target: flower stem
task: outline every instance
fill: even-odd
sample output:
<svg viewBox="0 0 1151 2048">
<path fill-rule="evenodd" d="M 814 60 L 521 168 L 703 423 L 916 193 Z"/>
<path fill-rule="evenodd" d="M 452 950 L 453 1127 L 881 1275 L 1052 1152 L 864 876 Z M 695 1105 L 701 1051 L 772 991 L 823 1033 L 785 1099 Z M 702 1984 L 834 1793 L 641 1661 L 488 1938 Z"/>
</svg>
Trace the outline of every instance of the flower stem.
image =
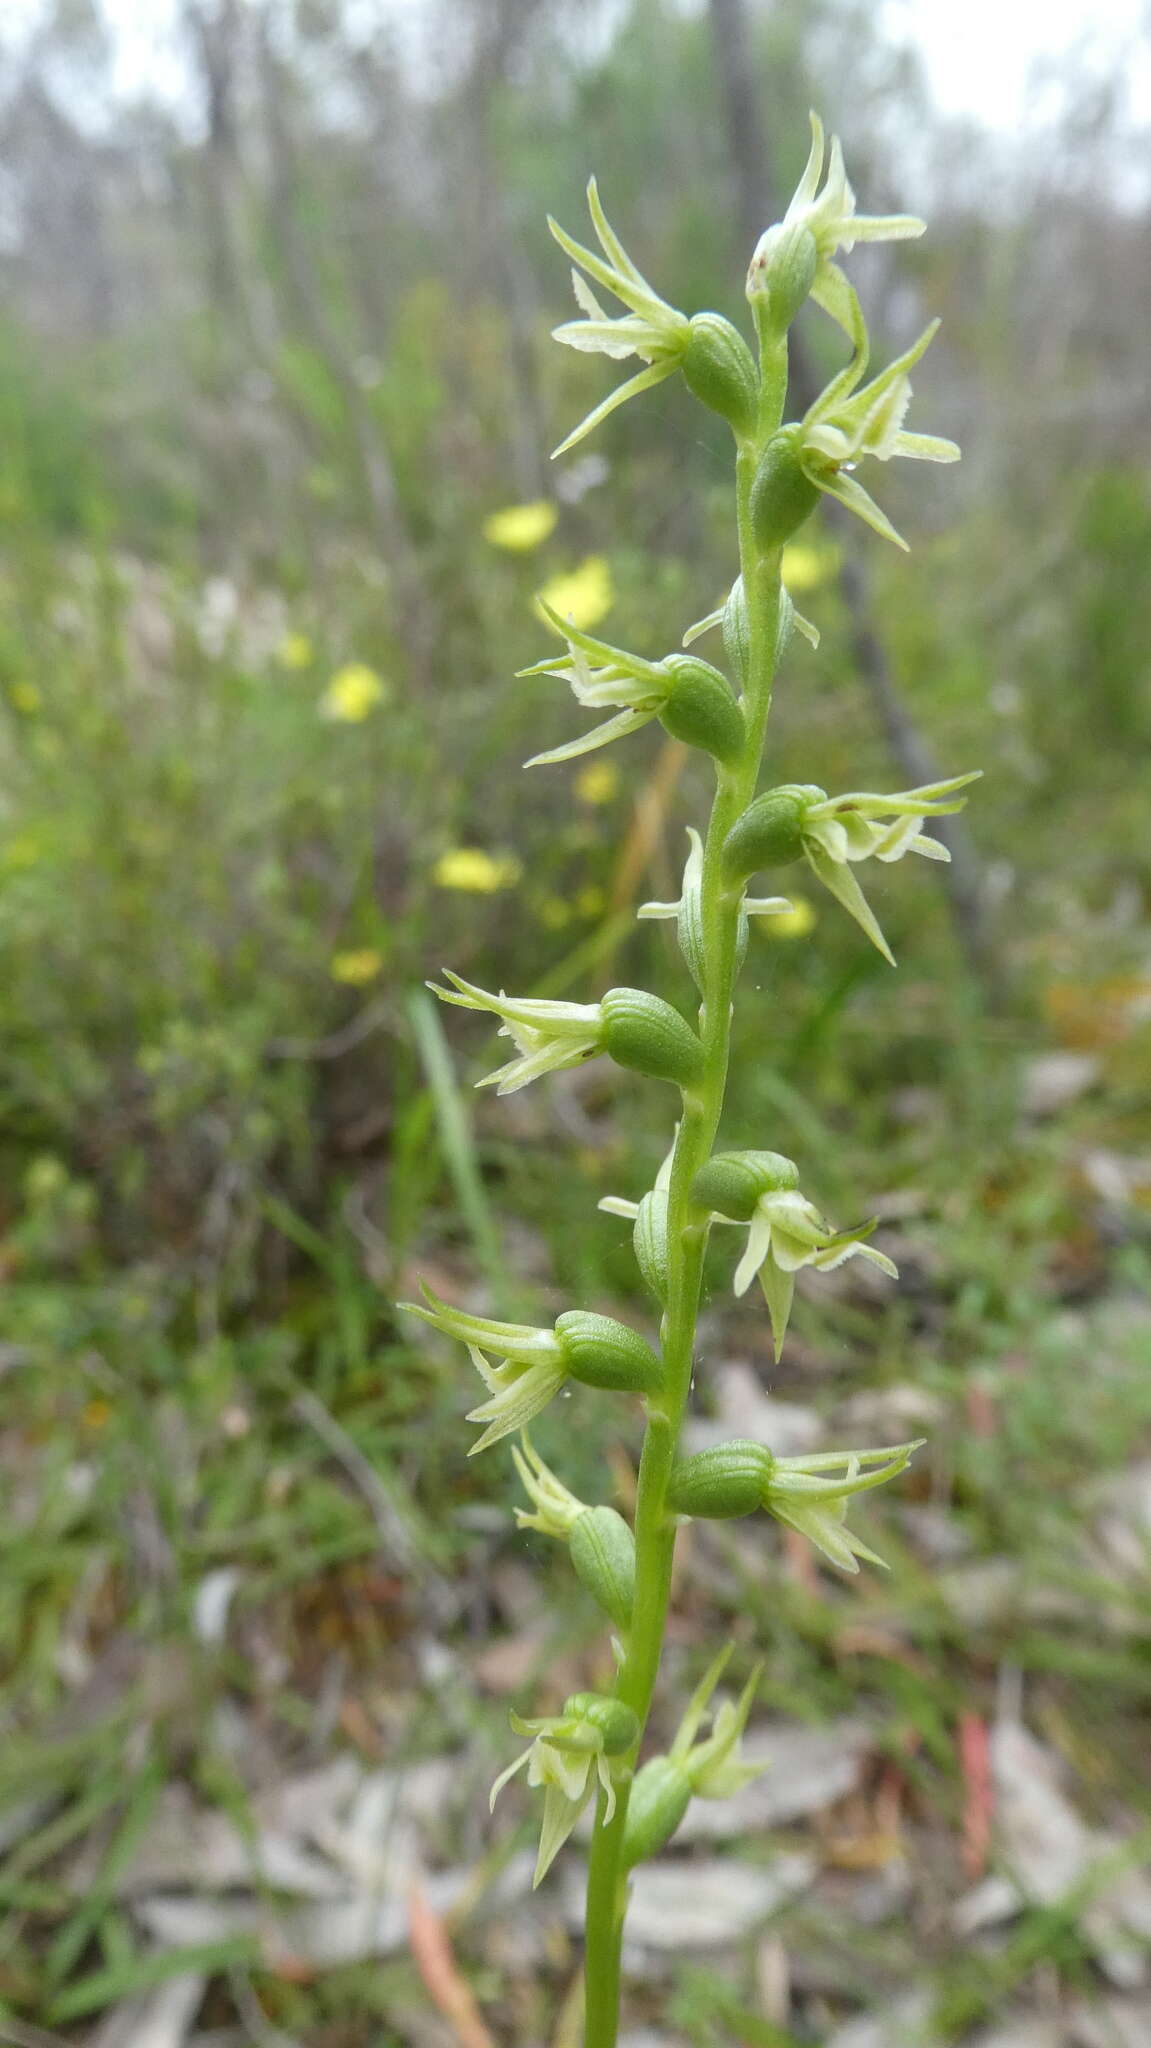
<svg viewBox="0 0 1151 2048">
<path fill-rule="evenodd" d="M 704 1056 L 701 1080 L 684 1098 L 668 1191 L 668 1300 L 661 1331 L 666 1384 L 651 1401 L 639 1473 L 635 1519 L 636 1567 L 634 1607 L 615 1692 L 646 1724 L 660 1663 L 672 1574 L 676 1522 L 666 1508 L 667 1490 L 690 1389 L 708 1220 L 691 1199 L 691 1182 L 712 1151 L 725 1099 L 742 893 L 726 890 L 720 865 L 724 840 L 756 790 L 771 699 L 780 606 L 780 552 L 758 553 L 749 508 L 759 452 L 780 421 L 786 388 L 786 352 L 782 348 L 764 360 L 763 395 L 757 436 L 739 448 L 735 473 L 739 549 L 748 620 L 748 655 L 743 698 L 747 740 L 738 759 L 720 770 L 704 847 L 701 899 L 704 969 L 700 1027 Z M 620 1956 L 628 1892 L 623 1857 L 628 1797 L 626 1782 L 620 1789 L 614 1818 L 606 1823 L 601 1794 L 592 1841 L 588 1876 L 585 1967 L 585 2048 L 615 2048 L 619 2022 Z"/>
</svg>

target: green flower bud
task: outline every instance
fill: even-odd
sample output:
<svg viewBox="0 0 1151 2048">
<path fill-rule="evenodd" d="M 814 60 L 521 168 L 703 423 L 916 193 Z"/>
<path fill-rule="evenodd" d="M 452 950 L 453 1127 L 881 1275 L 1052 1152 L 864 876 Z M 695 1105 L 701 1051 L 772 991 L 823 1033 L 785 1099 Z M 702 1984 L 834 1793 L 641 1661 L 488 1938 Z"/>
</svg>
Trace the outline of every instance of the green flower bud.
<svg viewBox="0 0 1151 2048">
<path fill-rule="evenodd" d="M 589 1692 L 581 1692 L 571 1696 L 565 1701 L 562 1713 L 563 1720 L 579 1723 L 594 1729 L 601 1739 L 596 1746 L 603 1754 L 609 1756 L 625 1754 L 639 1740 L 640 1724 L 634 1711 L 616 1697 Z"/>
<path fill-rule="evenodd" d="M 666 1501 L 673 1512 L 709 1519 L 729 1519 L 751 1514 L 761 1508 L 775 1463 L 772 1453 L 763 1445 L 749 1440 L 736 1440 L 693 1455 L 673 1468 Z"/>
<path fill-rule="evenodd" d="M 667 1003 L 645 991 L 619 987 L 608 992 L 601 1001 L 602 1046 L 619 1065 L 690 1088 L 699 1078 L 703 1063 L 703 1051 L 699 1039 L 681 1015 Z"/>
<path fill-rule="evenodd" d="M 562 1363 L 567 1374 L 583 1383 L 600 1389 L 651 1393 L 663 1386 L 663 1366 L 659 1357 L 638 1333 L 614 1319 L 590 1312 L 575 1310 L 562 1313 L 555 1324 L 555 1336 L 559 1340 Z"/>
<path fill-rule="evenodd" d="M 785 427 L 775 434 L 764 449 L 752 488 L 750 505 L 752 524 L 757 544 L 763 554 L 782 547 L 813 510 L 820 496 L 819 489 L 805 474 L 800 461 L 801 427 Z"/>
<path fill-rule="evenodd" d="M 743 714 L 724 676 L 710 664 L 691 655 L 670 655 L 662 665 L 675 678 L 658 716 L 665 729 L 674 737 L 702 749 L 721 761 L 730 761 L 741 752 L 746 736 Z"/>
<path fill-rule="evenodd" d="M 757 311 L 762 307 L 777 339 L 784 335 L 811 292 L 819 262 L 819 249 L 810 228 L 798 223 L 781 222 L 767 230 L 761 237 L 752 258 L 747 281 L 747 298 Z"/>
<path fill-rule="evenodd" d="M 750 433 L 755 428 L 759 399 L 759 380 L 754 360 L 744 339 L 726 318 L 706 311 L 691 318 L 689 343 L 680 365 L 688 388 L 699 400 L 726 419 L 738 436 Z"/>
<path fill-rule="evenodd" d="M 723 851 L 723 871 L 728 882 L 742 882 L 762 868 L 791 864 L 804 853 L 803 825 L 807 804 L 806 796 L 791 788 L 779 788 L 767 792 L 755 800 L 737 821 L 725 840 Z"/>
<path fill-rule="evenodd" d="M 595 1506 L 585 1510 L 573 1524 L 568 1537 L 570 1555 L 577 1577 L 618 1627 L 626 1630 L 630 1624 L 634 1594 L 635 1544 L 632 1529 L 621 1514 L 608 1506 Z"/>
<path fill-rule="evenodd" d="M 691 1779 L 682 1766 L 667 1756 L 656 1756 L 643 1766 L 632 1784 L 624 1835 L 623 1856 L 625 1867 L 629 1868 L 658 1854 L 671 1838 L 683 1818 L 692 1795 Z"/>
<path fill-rule="evenodd" d="M 750 641 L 745 587 L 741 575 L 734 582 L 723 610 L 721 627 L 725 653 L 730 669 L 743 681 L 748 669 Z"/>
<path fill-rule="evenodd" d="M 748 1150 L 713 1155 L 694 1177 L 691 1190 L 693 1201 L 734 1221 L 750 1221 L 761 1195 L 798 1188 L 798 1170 L 794 1162 L 775 1152 Z"/>
</svg>

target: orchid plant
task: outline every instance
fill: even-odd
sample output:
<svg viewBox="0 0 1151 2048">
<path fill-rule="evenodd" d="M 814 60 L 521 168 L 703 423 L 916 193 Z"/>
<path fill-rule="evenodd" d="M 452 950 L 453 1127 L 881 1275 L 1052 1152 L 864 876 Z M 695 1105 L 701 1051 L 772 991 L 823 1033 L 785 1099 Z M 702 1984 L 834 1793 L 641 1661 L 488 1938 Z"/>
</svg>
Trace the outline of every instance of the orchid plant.
<svg viewBox="0 0 1151 2048">
<path fill-rule="evenodd" d="M 787 909 L 786 899 L 748 896 L 753 877 L 803 860 L 889 962 L 893 957 L 855 872 L 869 861 L 949 857 L 925 826 L 962 805 L 970 774 L 891 794 L 829 793 L 814 784 L 759 789 L 775 667 L 794 633 L 819 639 L 794 608 L 780 577 L 784 546 L 826 494 L 892 541 L 906 545 L 855 474 L 867 457 L 955 461 L 953 442 L 904 430 L 912 373 L 937 325 L 866 383 L 870 341 L 856 294 L 836 259 L 860 241 L 899 240 L 924 232 L 917 218 L 859 216 L 839 147 L 813 115 L 811 155 L 783 220 L 765 230 L 746 280 L 757 353 L 729 321 L 707 311 L 690 317 L 666 304 L 638 270 L 606 217 L 593 179 L 587 196 L 599 253 L 550 224 L 569 258 L 580 317 L 554 331 L 563 344 L 643 366 L 592 410 L 555 451 L 562 456 L 628 399 L 675 375 L 733 431 L 739 570 L 724 606 L 685 632 L 684 647 L 720 628 L 725 669 L 680 649 L 653 661 L 600 641 L 544 606 L 540 613 L 561 645 L 524 674 L 567 682 L 580 708 L 609 717 L 527 764 L 553 766 L 619 740 L 650 721 L 712 758 L 716 790 L 705 832 L 691 830 L 679 900 L 642 906 L 640 916 L 673 918 L 684 963 L 700 997 L 695 1020 L 650 992 L 620 987 L 587 1004 L 494 995 L 450 972 L 436 992 L 447 1002 L 495 1017 L 516 1055 L 486 1078 L 502 1095 L 600 1054 L 677 1092 L 675 1137 L 653 1187 L 636 1202 L 608 1196 L 600 1207 L 631 1220 L 638 1267 L 660 1313 L 658 1347 L 618 1320 L 574 1309 L 546 1328 L 503 1322 L 455 1308 L 429 1293 L 413 1313 L 467 1347 L 487 1395 L 468 1418 L 483 1427 L 473 1453 L 509 1437 L 528 1504 L 517 1521 L 568 1547 L 574 1569 L 613 1627 L 618 1672 L 610 1692 L 573 1694 L 559 1715 L 514 1724 L 530 1745 L 498 1778 L 493 1794 L 520 1771 L 544 1795 L 537 1883 L 593 1800 L 585 1940 L 585 2048 L 613 2048 L 618 2033 L 621 1945 L 631 1869 L 669 1842 L 692 1797 L 731 1797 L 754 1773 L 739 1749 L 757 1684 L 754 1673 L 737 1700 L 716 1698 L 728 1652 L 714 1660 L 666 1753 L 640 1760 L 662 1653 L 677 1527 L 688 1517 L 723 1518 L 764 1512 L 802 1535 L 843 1572 L 881 1561 L 846 1525 L 849 1502 L 902 1472 L 916 1443 L 782 1458 L 760 1442 L 736 1441 L 685 1458 L 678 1445 L 692 1380 L 703 1264 L 713 1224 L 747 1232 L 732 1282 L 739 1295 L 759 1276 L 778 1357 L 788 1328 L 796 1273 L 862 1257 L 897 1278 L 892 1261 L 869 1243 L 872 1221 L 837 1229 L 801 1187 L 798 1165 L 772 1150 L 716 1150 L 727 1084 L 733 999 L 753 911 Z M 579 1501 L 534 1450 L 527 1427 L 569 1381 L 640 1398 L 646 1423 L 633 1523 L 610 1507 Z M 786 422 L 789 326 L 809 298 L 832 318 L 851 344 L 850 359 L 800 421 Z M 600 290 L 625 310 L 604 310 Z"/>
</svg>

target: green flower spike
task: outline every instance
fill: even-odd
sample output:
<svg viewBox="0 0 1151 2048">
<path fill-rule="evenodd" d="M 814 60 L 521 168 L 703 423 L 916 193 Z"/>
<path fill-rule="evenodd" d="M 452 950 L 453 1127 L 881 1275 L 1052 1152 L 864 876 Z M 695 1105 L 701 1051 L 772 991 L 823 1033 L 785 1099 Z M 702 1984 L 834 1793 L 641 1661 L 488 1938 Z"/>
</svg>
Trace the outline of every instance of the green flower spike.
<svg viewBox="0 0 1151 2048">
<path fill-rule="evenodd" d="M 837 1233 L 798 1187 L 798 1172 L 793 1162 L 770 1152 L 716 1154 L 696 1176 L 692 1190 L 693 1200 L 711 1210 L 714 1221 L 747 1225 L 747 1243 L 733 1278 L 733 1291 L 740 1297 L 758 1274 L 771 1317 L 776 1359 L 780 1357 L 791 1310 L 796 1272 L 807 1265 L 818 1271 L 830 1271 L 854 1256 L 861 1256 L 895 1279 L 899 1272 L 891 1260 L 864 1241 L 876 1223 Z"/>
<path fill-rule="evenodd" d="M 856 214 L 854 193 L 846 175 L 841 144 L 836 136 L 831 138 L 823 190 L 818 189 L 824 166 L 825 133 L 818 115 L 810 113 L 812 142 L 807 164 L 782 222 L 768 229 L 757 244 L 748 274 L 748 296 L 754 302 L 759 295 L 782 297 L 780 308 L 785 326 L 796 311 L 796 291 L 809 276 L 808 294 L 851 334 L 854 317 L 854 292 L 834 259 L 840 250 L 848 254 L 857 243 L 914 239 L 925 232 L 925 222 L 911 215 L 863 216 Z"/>
<path fill-rule="evenodd" d="M 517 1733 L 534 1737 L 529 1747 L 496 1779 L 491 1792 L 491 1806 L 506 1783 L 526 1766 L 529 1787 L 545 1791 L 544 1813 L 533 1886 L 540 1884 L 598 1784 L 604 1794 L 604 1820 L 609 1823 L 615 1814 L 617 1782 L 628 1774 L 627 1767 L 615 1761 L 631 1750 L 640 1733 L 637 1718 L 622 1702 L 603 1695 L 576 1694 L 566 1701 L 562 1715 L 528 1720 L 511 1713 L 510 1720 Z"/>
<path fill-rule="evenodd" d="M 572 273 L 573 289 L 584 318 L 563 324 L 553 331 L 555 339 L 576 349 L 622 360 L 636 355 L 648 366 L 627 380 L 591 411 L 553 453 L 557 457 L 567 452 L 627 400 L 665 380 L 680 368 L 691 344 L 691 324 L 687 317 L 664 303 L 631 261 L 605 216 L 594 176 L 587 187 L 588 207 L 604 255 L 597 255 L 572 239 L 549 215 L 549 230 L 576 267 Z M 586 278 L 593 279 L 629 309 L 624 316 L 611 316 L 599 303 Z"/>
</svg>

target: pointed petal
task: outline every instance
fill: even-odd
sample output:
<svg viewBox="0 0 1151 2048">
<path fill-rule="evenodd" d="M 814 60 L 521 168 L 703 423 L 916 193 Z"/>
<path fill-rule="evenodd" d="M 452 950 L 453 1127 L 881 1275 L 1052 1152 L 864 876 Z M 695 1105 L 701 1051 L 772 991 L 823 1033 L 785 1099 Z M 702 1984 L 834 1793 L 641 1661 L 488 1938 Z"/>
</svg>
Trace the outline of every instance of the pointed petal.
<svg viewBox="0 0 1151 2048">
<path fill-rule="evenodd" d="M 849 225 L 852 242 L 915 240 L 926 231 L 926 223 L 917 217 L 904 215 L 886 216 L 861 216 L 855 215 Z"/>
<path fill-rule="evenodd" d="M 806 1453 L 796 1457 L 776 1458 L 773 1470 L 774 1475 L 796 1472 L 806 1473 L 830 1469 L 834 1467 L 866 1466 L 898 1459 L 904 1467 L 914 1452 L 926 1443 L 926 1438 L 889 1446 L 871 1447 L 860 1450 Z"/>
<path fill-rule="evenodd" d="M 729 1642 L 717 1653 L 694 1691 L 682 1716 L 670 1752 L 671 1759 L 681 1763 L 690 1752 L 700 1725 L 734 1649 L 734 1643 Z"/>
<path fill-rule="evenodd" d="M 572 1833 L 586 1800 L 586 1796 L 577 1801 L 568 1800 L 559 1786 L 549 1785 L 546 1792 L 538 1855 L 533 1881 L 533 1888 L 537 1888 L 547 1873 L 559 1850 Z"/>
<path fill-rule="evenodd" d="M 582 312 L 593 321 L 607 323 L 610 317 L 596 298 L 584 276 L 574 266 L 571 272 L 573 293 Z"/>
<path fill-rule="evenodd" d="M 923 818 L 912 813 L 895 819 L 880 831 L 879 837 L 874 846 L 874 855 L 886 864 L 901 859 L 914 845 L 923 823 Z M 940 842 L 930 841 L 931 846 L 936 846 Z"/>
<path fill-rule="evenodd" d="M 542 1356 L 559 1355 L 560 1346 L 552 1331 L 539 1326 L 531 1326 L 479 1316 L 441 1299 L 424 1283 L 420 1283 L 428 1308 L 417 1304 L 400 1304 L 447 1334 L 492 1349 L 501 1349 L 505 1342 L 517 1351 Z"/>
<path fill-rule="evenodd" d="M 905 458 L 950 463 L 961 459 L 961 450 L 956 442 L 945 438 L 901 431 L 897 438 L 894 450 L 895 455 Z"/>
<path fill-rule="evenodd" d="M 567 1378 L 563 1365 L 535 1365 L 510 1387 L 505 1388 L 467 1415 L 469 1421 L 490 1421 L 490 1425 L 469 1451 L 469 1456 L 474 1456 L 509 1434 L 514 1434 L 531 1422 L 550 1402 Z"/>
<path fill-rule="evenodd" d="M 579 352 L 603 355 L 613 360 L 624 360 L 641 352 L 641 335 L 633 329 L 629 336 L 625 321 L 603 322 L 578 321 L 563 323 L 550 331 L 552 339 Z"/>
<path fill-rule="evenodd" d="M 898 1268 L 890 1258 L 875 1247 L 865 1243 L 858 1243 L 855 1248 L 855 1254 L 864 1258 L 867 1262 L 875 1265 L 889 1277 L 895 1279 L 899 1278 Z"/>
<path fill-rule="evenodd" d="M 812 845 L 807 847 L 807 858 L 816 875 L 856 921 L 871 941 L 891 965 L 895 965 L 894 957 L 851 869 L 837 864 L 826 856 L 820 848 Z"/>
<path fill-rule="evenodd" d="M 805 167 L 787 211 L 787 218 L 793 218 L 812 203 L 818 189 L 824 154 L 824 127 L 819 115 L 813 110 L 809 110 L 809 119 L 812 139 Z"/>
<path fill-rule="evenodd" d="M 687 648 L 710 631 L 721 625 L 724 615 L 725 605 L 721 605 L 716 610 L 689 626 L 682 638 L 682 647 Z"/>
<path fill-rule="evenodd" d="M 918 834 L 909 841 L 907 850 L 912 851 L 930 859 L 947 863 L 951 860 L 950 850 L 932 835 Z M 892 858 L 881 854 L 880 858 Z"/>
<path fill-rule="evenodd" d="M 489 1810 L 493 1810 L 498 1796 L 504 1787 L 528 1762 L 531 1752 L 530 1746 L 498 1775 L 491 1788 L 489 1803 Z"/>
<path fill-rule="evenodd" d="M 811 299 L 833 318 L 850 339 L 855 340 L 862 324 L 862 315 L 857 295 L 840 266 L 830 260 L 819 265 L 810 295 Z"/>
<path fill-rule="evenodd" d="M 636 711 L 624 711 L 585 734 L 558 747 L 529 758 L 524 766 L 553 765 L 576 758 L 609 744 L 649 723 L 653 713 Z"/>
<path fill-rule="evenodd" d="M 573 262 L 636 313 L 660 321 L 666 321 L 669 310 L 629 263 L 628 272 L 615 268 L 593 252 L 577 242 L 549 216 L 548 225 L 553 236 Z"/>
<path fill-rule="evenodd" d="M 658 296 L 639 271 L 608 221 L 599 196 L 596 178 L 592 176 L 587 185 L 587 204 L 598 238 L 609 260 L 617 270 L 637 287 L 658 303 Z"/>
<path fill-rule="evenodd" d="M 773 1334 L 775 1360 L 779 1362 L 788 1325 L 794 1293 L 794 1274 L 784 1271 L 770 1255 L 760 1268 L 760 1282 L 769 1311 Z"/>
<path fill-rule="evenodd" d="M 743 1295 L 769 1255 L 771 1242 L 771 1228 L 766 1218 L 758 1209 L 753 1215 L 748 1226 L 747 1243 L 733 1278 L 733 1291 L 737 1297 Z"/>
<path fill-rule="evenodd" d="M 793 1274 L 804 1266 L 817 1262 L 817 1248 L 809 1241 L 791 1235 L 784 1229 L 774 1225 L 772 1232 L 772 1256 L 775 1263 L 783 1272 Z"/>
<path fill-rule="evenodd" d="M 605 1796 L 603 1820 L 605 1824 L 610 1824 L 614 1817 L 617 1803 L 615 1785 L 607 1758 L 600 1755 L 596 1766 L 599 1782 Z"/>
<path fill-rule="evenodd" d="M 556 459 L 568 451 L 591 432 L 619 406 L 629 399 L 658 384 L 674 373 L 677 366 L 673 361 L 651 365 L 619 387 L 595 408 L 552 453 L 551 459 Z"/>
<path fill-rule="evenodd" d="M 909 551 L 908 545 L 876 503 L 854 477 L 842 471 L 830 475 L 822 474 L 816 479 L 819 488 L 834 497 L 848 509 L 861 518 L 883 537 L 891 541 L 905 552 Z"/>
</svg>

